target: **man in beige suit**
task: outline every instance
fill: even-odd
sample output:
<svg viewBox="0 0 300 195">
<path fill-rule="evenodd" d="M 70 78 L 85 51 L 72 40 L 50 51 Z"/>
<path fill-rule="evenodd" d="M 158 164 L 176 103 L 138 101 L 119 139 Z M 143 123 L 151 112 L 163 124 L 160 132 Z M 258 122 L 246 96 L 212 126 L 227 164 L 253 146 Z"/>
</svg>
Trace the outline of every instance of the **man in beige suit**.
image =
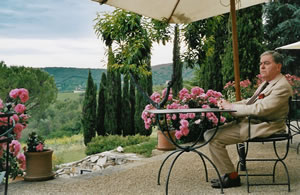
<svg viewBox="0 0 300 195">
<path fill-rule="evenodd" d="M 241 185 L 239 176 L 235 169 L 233 164 L 230 159 L 226 147 L 228 145 L 245 142 L 249 137 L 248 132 L 248 121 L 247 116 L 251 116 L 255 118 L 251 124 L 250 138 L 259 137 L 266 137 L 278 132 L 285 130 L 285 119 L 288 113 L 288 105 L 289 97 L 292 96 L 292 89 L 289 83 L 281 73 L 282 61 L 282 56 L 278 53 L 274 51 L 267 51 L 262 54 L 260 58 L 260 73 L 264 81 L 259 87 L 254 95 L 248 99 L 233 103 L 223 100 L 218 102 L 220 109 L 232 109 L 237 111 L 231 115 L 237 117 L 237 121 L 223 126 L 217 133 L 213 140 L 209 144 L 209 148 L 211 155 L 213 161 L 222 175 L 222 183 L 224 188 L 239 186 Z M 220 181 L 215 178 L 212 182 L 212 188 L 220 188 Z M 205 136 L 210 136 L 207 132 Z"/>
</svg>

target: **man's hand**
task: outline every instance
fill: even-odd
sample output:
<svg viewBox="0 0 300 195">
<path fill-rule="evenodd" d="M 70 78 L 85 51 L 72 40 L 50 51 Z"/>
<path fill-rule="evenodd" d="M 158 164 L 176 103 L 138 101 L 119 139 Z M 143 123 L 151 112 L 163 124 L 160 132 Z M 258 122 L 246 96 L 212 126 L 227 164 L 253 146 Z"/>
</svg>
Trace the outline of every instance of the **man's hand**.
<svg viewBox="0 0 300 195">
<path fill-rule="evenodd" d="M 232 109 L 233 108 L 233 104 L 232 104 L 229 102 L 223 99 L 222 99 L 218 101 L 218 105 L 219 109 Z"/>
</svg>

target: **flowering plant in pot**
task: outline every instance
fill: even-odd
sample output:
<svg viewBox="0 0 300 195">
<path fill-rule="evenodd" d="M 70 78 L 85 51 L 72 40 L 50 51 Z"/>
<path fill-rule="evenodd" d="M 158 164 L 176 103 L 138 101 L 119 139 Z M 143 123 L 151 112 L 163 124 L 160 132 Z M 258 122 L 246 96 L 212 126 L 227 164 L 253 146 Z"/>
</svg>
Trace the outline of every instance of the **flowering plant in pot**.
<svg viewBox="0 0 300 195">
<path fill-rule="evenodd" d="M 40 152 L 44 151 L 44 141 L 45 141 L 43 137 L 39 135 L 35 132 L 31 132 L 28 136 L 27 141 L 26 139 L 27 148 L 27 152 Z"/>
<path fill-rule="evenodd" d="M 0 172 L 6 169 L 7 150 L 9 150 L 8 160 L 9 162 L 9 177 L 14 179 L 18 176 L 22 176 L 26 166 L 26 159 L 21 149 L 21 145 L 19 142 L 22 132 L 27 126 L 29 116 L 26 112 L 26 108 L 25 104 L 29 98 L 29 94 L 27 89 L 22 88 L 11 90 L 5 102 L 0 98 Z M 12 140 L 7 148 L 7 141 L 3 141 L 10 137 Z"/>
<path fill-rule="evenodd" d="M 220 121 L 214 113 L 210 112 L 205 115 L 204 113 L 200 114 L 193 113 L 181 114 L 167 114 L 167 124 L 163 124 L 163 126 L 166 125 L 171 129 L 175 130 L 175 135 L 176 139 L 182 142 L 188 142 L 196 140 L 199 136 L 203 136 L 204 130 L 210 129 L 215 127 L 219 124 L 225 124 L 226 118 L 222 116 L 220 117 Z M 164 106 L 165 109 L 176 109 L 199 108 L 217 108 L 217 100 L 222 97 L 222 93 L 212 90 L 207 90 L 205 93 L 205 90 L 199 87 L 194 87 L 190 90 L 184 88 L 180 91 L 178 97 L 174 98 L 171 91 L 169 95 L 168 100 Z M 145 128 L 148 129 L 153 126 L 157 125 L 155 115 L 147 112 L 147 110 L 156 109 L 152 104 L 147 104 L 142 114 L 142 119 L 144 120 Z M 162 94 L 155 92 L 151 95 L 151 99 L 155 102 L 160 102 L 164 97 L 166 93 L 166 89 L 163 89 Z"/>
<path fill-rule="evenodd" d="M 25 153 L 26 159 L 26 174 L 24 178 L 27 181 L 41 181 L 51 179 L 54 177 L 54 173 L 52 171 L 52 158 L 53 150 L 49 149 L 45 149 L 45 141 L 43 137 L 39 135 L 35 132 L 31 132 L 28 136 L 28 137 L 26 141 L 27 147 L 25 150 L 28 149 Z"/>
</svg>

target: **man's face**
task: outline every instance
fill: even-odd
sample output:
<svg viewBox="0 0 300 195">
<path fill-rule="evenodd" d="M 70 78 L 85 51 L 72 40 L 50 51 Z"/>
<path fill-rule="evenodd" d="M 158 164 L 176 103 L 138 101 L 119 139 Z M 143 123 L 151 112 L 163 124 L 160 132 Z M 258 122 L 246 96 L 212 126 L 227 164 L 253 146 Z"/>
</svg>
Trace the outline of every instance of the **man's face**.
<svg viewBox="0 0 300 195">
<path fill-rule="evenodd" d="M 272 55 L 265 55 L 261 57 L 260 62 L 260 73 L 263 79 L 267 81 L 273 80 L 281 71 L 281 66 L 283 65 L 275 63 L 273 59 Z"/>
</svg>

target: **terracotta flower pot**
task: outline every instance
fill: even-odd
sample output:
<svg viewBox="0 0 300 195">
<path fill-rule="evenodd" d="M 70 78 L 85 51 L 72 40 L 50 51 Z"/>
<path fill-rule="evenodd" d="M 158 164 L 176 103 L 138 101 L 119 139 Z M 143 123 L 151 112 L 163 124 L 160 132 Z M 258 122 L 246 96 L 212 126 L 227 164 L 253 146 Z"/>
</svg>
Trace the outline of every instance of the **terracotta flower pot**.
<svg viewBox="0 0 300 195">
<path fill-rule="evenodd" d="M 53 151 L 51 150 L 45 150 L 42 152 L 25 152 L 26 160 L 26 174 L 24 178 L 25 181 L 42 181 L 46 180 L 53 179 L 55 174 L 52 171 L 52 155 Z"/>
<path fill-rule="evenodd" d="M 156 148 L 159 150 L 166 150 L 164 151 L 172 150 L 176 149 L 176 146 L 167 140 L 166 138 L 160 130 L 157 131 L 158 140 L 158 144 Z M 173 140 L 175 140 L 175 130 L 172 130 L 171 132 L 170 130 L 170 134 Z M 165 130 L 164 134 L 168 137 L 170 136 L 168 134 Z"/>
</svg>

